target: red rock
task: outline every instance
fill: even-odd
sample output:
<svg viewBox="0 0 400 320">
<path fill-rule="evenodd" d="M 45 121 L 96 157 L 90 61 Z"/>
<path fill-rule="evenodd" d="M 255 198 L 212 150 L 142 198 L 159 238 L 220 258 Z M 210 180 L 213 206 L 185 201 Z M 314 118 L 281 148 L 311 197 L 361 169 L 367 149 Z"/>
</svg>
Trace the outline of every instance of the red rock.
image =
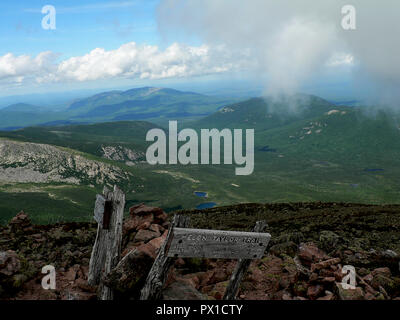
<svg viewBox="0 0 400 320">
<path fill-rule="evenodd" d="M 341 282 L 344 276 L 346 276 L 342 273 L 342 269 L 340 267 L 338 270 L 334 272 L 334 276 L 337 282 Z"/>
<path fill-rule="evenodd" d="M 154 218 L 155 223 L 162 225 L 164 224 L 168 217 L 168 215 L 164 212 L 158 214 L 156 215 L 155 213 L 155 220 Z"/>
<path fill-rule="evenodd" d="M 25 211 L 22 211 L 16 215 L 9 223 L 12 232 L 16 232 L 25 231 L 28 233 L 32 233 L 33 232 L 33 228 L 31 226 L 31 221 L 28 215 L 23 212 Z"/>
<path fill-rule="evenodd" d="M 75 281 L 75 286 L 82 290 L 86 292 L 95 293 L 96 293 L 96 288 L 89 285 L 86 280 L 79 278 Z"/>
<path fill-rule="evenodd" d="M 142 203 L 142 204 L 137 205 L 132 207 L 129 209 L 130 215 L 134 216 L 137 215 L 146 215 L 150 213 L 154 214 L 154 216 L 162 215 L 163 211 L 162 209 L 157 207 L 153 207 L 147 206 Z"/>
<path fill-rule="evenodd" d="M 339 258 L 335 258 L 331 259 L 319 262 L 311 265 L 311 271 L 319 270 L 324 269 L 332 265 L 334 265 L 340 263 L 341 259 Z"/>
<path fill-rule="evenodd" d="M 65 272 L 64 276 L 66 280 L 71 282 L 76 280 L 77 278 L 78 267 L 74 266 L 70 268 Z"/>
<path fill-rule="evenodd" d="M 214 273 L 214 271 L 212 270 L 208 270 L 210 271 L 203 272 L 201 276 L 199 276 L 199 280 L 201 281 L 200 285 L 203 286 L 208 286 L 206 285 L 210 284 L 210 280 Z"/>
<path fill-rule="evenodd" d="M 165 233 L 161 236 L 153 239 L 149 241 L 150 244 L 156 248 L 156 250 L 159 250 L 161 247 L 166 238 L 167 234 L 167 232 L 163 232 Z"/>
<path fill-rule="evenodd" d="M 152 224 L 149 226 L 149 230 L 159 233 L 161 235 L 165 230 L 161 225 L 157 224 Z"/>
<path fill-rule="evenodd" d="M 201 292 L 205 294 L 207 294 L 211 292 L 214 286 L 212 285 L 206 285 L 208 286 L 204 286 L 201 288 Z"/>
<path fill-rule="evenodd" d="M 155 259 L 157 255 L 157 250 L 152 244 L 148 243 L 144 244 L 143 244 L 136 248 L 139 252 L 143 253 Z"/>
<path fill-rule="evenodd" d="M 21 211 L 14 217 L 12 219 L 9 224 L 12 225 L 18 224 L 22 224 L 26 226 L 30 225 L 31 223 L 30 219 L 28 215 L 23 212 L 25 211 Z"/>
<path fill-rule="evenodd" d="M 139 227 L 135 228 L 139 231 L 140 230 L 146 230 L 150 228 L 151 223 L 150 221 L 146 221 L 144 222 L 137 226 Z"/>
<path fill-rule="evenodd" d="M 329 258 L 323 251 L 318 248 L 315 244 L 311 243 L 302 243 L 301 245 L 300 243 L 298 255 L 302 263 L 310 267 L 312 263 L 317 263 L 323 260 L 325 260 Z"/>
<path fill-rule="evenodd" d="M 200 285 L 200 281 L 199 276 L 195 273 L 193 274 L 188 274 L 184 275 L 181 279 L 182 281 L 186 281 L 187 283 L 191 285 L 197 289 L 198 289 Z"/>
<path fill-rule="evenodd" d="M 389 268 L 387 267 L 383 267 L 381 268 L 377 268 L 372 271 L 371 274 L 374 276 L 379 275 L 377 274 L 383 275 L 389 277 L 391 276 L 391 272 Z"/>
<path fill-rule="evenodd" d="M 174 265 L 177 266 L 179 266 L 180 267 L 185 265 L 185 261 L 181 258 L 177 258 L 175 261 Z"/>
<path fill-rule="evenodd" d="M 323 286 L 319 285 L 311 285 L 313 286 L 309 286 L 307 290 L 307 296 L 311 298 L 312 299 L 316 299 L 324 290 Z"/>
<path fill-rule="evenodd" d="M 210 284 L 222 282 L 228 279 L 229 275 L 227 274 L 226 270 L 217 268 L 219 269 L 217 269 L 215 270 L 212 276 L 209 281 Z"/>
<path fill-rule="evenodd" d="M 335 282 L 336 278 L 335 280 L 335 277 L 326 277 L 322 279 L 322 282 L 325 283 L 331 283 Z"/>
<path fill-rule="evenodd" d="M 147 230 L 142 229 L 138 231 L 134 239 L 135 242 L 141 242 L 139 241 L 147 242 L 151 240 L 160 236 L 160 234 L 149 230 Z"/>
<path fill-rule="evenodd" d="M 312 282 L 317 280 L 318 278 L 318 274 L 314 273 L 313 272 L 310 276 L 309 281 Z"/>
<path fill-rule="evenodd" d="M 323 269 L 319 271 L 319 275 L 322 277 L 334 277 L 334 272 L 333 270 Z"/>
<path fill-rule="evenodd" d="M 128 234 L 128 233 L 139 230 L 139 229 L 143 229 L 143 225 L 144 225 L 148 224 L 147 228 L 148 227 L 153 223 L 154 219 L 154 215 L 151 213 L 141 216 L 131 216 L 127 218 L 124 222 L 123 229 L 124 234 Z"/>
</svg>

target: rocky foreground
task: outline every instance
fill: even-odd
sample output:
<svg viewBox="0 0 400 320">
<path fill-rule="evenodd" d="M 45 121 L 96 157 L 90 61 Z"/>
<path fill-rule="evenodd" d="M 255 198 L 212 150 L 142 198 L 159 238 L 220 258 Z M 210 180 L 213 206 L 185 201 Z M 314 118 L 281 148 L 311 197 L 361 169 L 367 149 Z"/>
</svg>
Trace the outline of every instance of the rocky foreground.
<svg viewBox="0 0 400 320">
<path fill-rule="evenodd" d="M 250 230 L 256 220 L 267 219 L 272 240 L 263 259 L 253 261 L 239 291 L 238 299 L 307 300 L 379 300 L 400 299 L 400 206 L 381 206 L 312 203 L 308 204 L 272 204 L 260 205 L 254 204 L 217 208 L 201 211 L 186 211 L 181 213 L 191 215 L 192 227 L 232 230 Z M 91 223 L 69 223 L 41 226 L 32 225 L 28 215 L 21 212 L 6 226 L 0 229 L 0 299 L 96 299 L 97 288 L 87 285 L 88 265 L 96 234 L 96 225 Z M 137 299 L 151 265 L 168 231 L 170 217 L 162 209 L 140 205 L 131 208 L 129 216 L 124 220 L 122 257 L 121 261 L 105 280 L 107 285 L 115 289 L 117 299 Z M 204 259 L 177 259 L 170 273 L 163 294 L 163 299 L 221 299 L 237 261 Z M 57 273 L 57 290 L 45 290 L 41 287 L 42 267 L 49 264 L 54 265 Z M 344 265 L 353 265 L 356 271 L 356 289 L 344 289 L 341 284 L 343 276 L 342 269 Z"/>
</svg>

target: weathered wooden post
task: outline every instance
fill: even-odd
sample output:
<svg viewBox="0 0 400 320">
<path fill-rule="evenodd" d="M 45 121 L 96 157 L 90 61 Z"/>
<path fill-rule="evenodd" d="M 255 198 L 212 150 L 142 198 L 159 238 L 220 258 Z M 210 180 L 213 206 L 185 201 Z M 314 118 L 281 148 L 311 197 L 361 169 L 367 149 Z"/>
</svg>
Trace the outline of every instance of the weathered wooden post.
<svg viewBox="0 0 400 320">
<path fill-rule="evenodd" d="M 113 192 L 104 187 L 103 195 L 97 195 L 94 212 L 94 217 L 98 224 L 97 234 L 94 246 L 92 252 L 89 267 L 88 283 L 91 285 L 99 285 L 98 297 L 102 300 L 113 300 L 113 293 L 112 289 L 104 285 L 102 279 L 119 263 L 121 249 L 123 216 L 125 203 L 125 194 L 115 185 Z"/>
<path fill-rule="evenodd" d="M 234 271 L 231 276 L 230 281 L 224 295 L 224 300 L 234 300 L 239 289 L 240 284 L 250 265 L 252 261 L 251 259 L 240 259 L 237 264 Z M 253 232 L 260 233 L 264 231 L 267 226 L 266 221 L 258 221 L 254 227 Z"/>
<path fill-rule="evenodd" d="M 160 299 L 161 293 L 168 274 L 168 272 L 175 258 L 168 257 L 167 254 L 170 245 L 174 234 L 174 228 L 184 228 L 188 227 L 190 219 L 189 217 L 178 214 L 175 215 L 166 239 L 161 247 L 153 265 L 147 277 L 145 285 L 142 290 L 140 300 L 156 300 Z"/>
</svg>

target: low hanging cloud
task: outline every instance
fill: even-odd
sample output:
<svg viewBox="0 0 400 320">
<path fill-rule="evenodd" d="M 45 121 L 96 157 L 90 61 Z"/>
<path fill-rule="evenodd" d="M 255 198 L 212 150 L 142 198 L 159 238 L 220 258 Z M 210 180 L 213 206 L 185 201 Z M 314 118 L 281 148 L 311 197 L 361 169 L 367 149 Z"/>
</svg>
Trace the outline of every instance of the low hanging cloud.
<svg viewBox="0 0 400 320">
<path fill-rule="evenodd" d="M 237 70 L 245 69 L 249 63 L 245 51 L 235 56 L 223 46 L 210 47 L 206 45 L 196 46 L 188 46 L 175 43 L 163 50 L 156 46 L 146 45 L 138 45 L 134 41 L 121 46 L 117 49 L 108 51 L 102 48 L 97 48 L 85 55 L 71 58 L 57 62 L 59 55 L 49 52 L 43 52 L 34 57 L 26 55 L 16 56 L 10 53 L 0 57 L 0 82 L 19 85 L 25 82 L 32 82 L 40 83 L 78 81 L 78 82 L 120 78 L 143 79 L 160 79 L 189 77 L 230 72 Z"/>
<path fill-rule="evenodd" d="M 398 36 L 400 32 L 400 3 L 396 0 L 386 0 L 378 2 L 374 0 L 326 0 L 322 1 L 308 0 L 194 0 L 162 0 L 158 9 L 159 30 L 167 37 L 178 32 L 191 36 L 195 35 L 210 45 L 223 43 L 232 51 L 248 49 L 257 67 L 253 72 L 257 76 L 266 77 L 265 87 L 266 93 L 298 91 L 304 81 L 311 79 L 325 67 L 352 66 L 355 87 L 367 77 L 375 84 L 376 90 L 375 95 L 381 98 L 391 96 L 398 105 L 400 81 L 400 43 Z M 356 30 L 344 30 L 341 25 L 343 16 L 342 7 L 351 4 L 356 8 Z"/>
</svg>

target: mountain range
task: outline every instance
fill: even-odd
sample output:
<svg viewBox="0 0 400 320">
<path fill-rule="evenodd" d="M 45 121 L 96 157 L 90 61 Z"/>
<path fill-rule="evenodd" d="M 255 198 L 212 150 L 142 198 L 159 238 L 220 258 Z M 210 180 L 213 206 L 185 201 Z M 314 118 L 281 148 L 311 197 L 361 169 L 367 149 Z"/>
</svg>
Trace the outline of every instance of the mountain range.
<svg viewBox="0 0 400 320">
<path fill-rule="evenodd" d="M 213 96 L 209 96 L 191 92 L 184 92 L 167 88 L 144 87 L 123 91 L 112 91 L 100 93 L 89 97 L 73 101 L 61 110 L 57 109 L 53 110 L 49 107 L 43 107 L 22 103 L 11 105 L 0 110 L 0 116 L 2 120 L 0 124 L 0 130 L 10 130 L 35 125 L 58 125 L 86 123 L 94 123 L 108 121 L 135 120 L 144 120 L 162 123 L 172 119 L 194 119 L 211 114 L 223 106 L 238 100 L 237 98 L 230 99 Z"/>
<path fill-rule="evenodd" d="M 86 219 L 96 193 L 101 191 L 103 184 L 116 183 L 126 192 L 128 205 L 144 202 L 170 210 L 195 207 L 204 204 L 227 205 L 248 202 L 290 202 L 313 201 L 374 203 L 400 203 L 400 118 L 398 114 L 386 111 L 371 111 L 364 107 L 336 105 L 316 96 L 298 94 L 291 96 L 256 98 L 228 103 L 214 103 L 216 98 L 168 89 L 142 88 L 133 90 L 108 92 L 73 102 L 67 109 L 70 114 L 110 114 L 115 118 L 107 122 L 86 118 L 87 124 L 70 124 L 76 121 L 72 117 L 43 125 L 21 128 L 17 130 L 0 132 L 2 144 L 19 143 L 17 148 L 7 148 L 14 161 L 4 163 L 6 149 L 0 148 L 1 167 L 8 174 L 0 174 L 0 195 L 10 214 L 2 214 L 4 220 L 20 209 L 20 203 L 25 203 L 39 223 L 44 221 L 56 211 L 58 219 L 67 220 Z M 198 130 L 205 128 L 251 128 L 255 130 L 255 172 L 249 176 L 234 176 L 234 165 L 149 165 L 145 160 L 145 152 L 150 143 L 144 140 L 149 129 L 166 127 L 165 123 L 139 120 L 117 121 L 116 116 L 133 112 L 137 115 L 145 112 L 147 103 L 149 107 L 148 114 L 154 112 L 165 115 L 164 121 L 170 119 L 176 110 L 189 112 L 178 119 L 178 129 L 191 128 Z M 18 180 L 30 162 L 37 166 L 28 169 L 48 174 L 49 168 L 46 162 L 53 163 L 42 151 L 32 153 L 24 150 L 41 149 L 44 145 L 63 149 L 64 159 L 74 159 L 74 154 L 79 154 L 93 165 L 103 164 L 114 168 L 112 172 L 121 172 L 118 179 L 111 182 L 85 179 L 84 173 L 73 166 L 65 166 L 65 160 L 53 167 L 67 168 L 76 183 L 51 179 Z M 202 107 L 208 114 L 200 117 L 194 101 L 203 101 Z M 63 213 L 56 209 L 55 201 L 62 201 Z M 17 112 L 29 112 L 29 106 L 21 106 Z M 182 107 L 182 101 L 191 101 L 191 106 Z M 121 106 L 130 103 L 130 110 Z M 116 104 L 106 104 L 110 99 Z M 85 118 L 81 116 L 79 120 L 83 122 Z M 214 100 L 208 105 L 204 102 Z"/>
</svg>

